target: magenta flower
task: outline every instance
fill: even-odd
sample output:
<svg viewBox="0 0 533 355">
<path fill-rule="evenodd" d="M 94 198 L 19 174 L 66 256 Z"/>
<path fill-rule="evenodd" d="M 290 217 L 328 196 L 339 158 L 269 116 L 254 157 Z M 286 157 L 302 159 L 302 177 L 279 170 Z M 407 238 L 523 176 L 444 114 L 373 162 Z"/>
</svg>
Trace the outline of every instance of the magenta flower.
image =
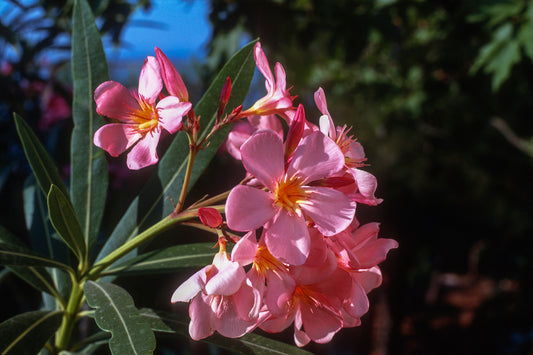
<svg viewBox="0 0 533 355">
<path fill-rule="evenodd" d="M 230 261 L 227 252 L 221 251 L 214 256 L 213 264 L 205 267 L 196 273 L 176 289 L 171 299 L 171 303 L 180 302 L 190 302 L 189 313 L 191 320 L 189 327 L 189 332 L 192 339 L 197 340 L 205 338 L 217 331 L 224 336 L 234 338 L 239 337 L 254 329 L 259 315 L 260 303 L 260 294 L 251 286 L 243 268 L 236 262 Z"/>
<path fill-rule="evenodd" d="M 296 96 L 292 97 L 286 87 L 286 75 L 283 67 L 278 61 L 275 65 L 275 70 L 276 80 L 275 80 L 266 57 L 261 47 L 260 42 L 257 42 L 254 49 L 254 57 L 258 68 L 265 78 L 265 85 L 267 93 L 264 97 L 255 102 L 253 106 L 245 111 L 241 112 L 237 117 L 240 118 L 252 115 L 258 115 L 262 116 L 274 114 L 278 114 L 288 121 L 290 120 L 287 114 L 290 111 L 294 111 L 293 100 Z"/>
<path fill-rule="evenodd" d="M 94 144 L 108 152 L 111 156 L 116 157 L 131 148 L 127 156 L 127 167 L 134 170 L 140 169 L 158 162 L 158 158 L 156 150 L 161 134 L 161 128 L 172 134 L 179 130 L 182 124 L 182 118 L 191 108 L 191 102 L 181 102 L 177 97 L 171 96 L 166 97 L 156 103 L 163 86 L 159 65 L 156 58 L 149 56 L 145 61 L 139 77 L 139 86 L 137 92 L 131 92 L 118 82 L 112 81 L 107 81 L 98 86 L 95 91 L 95 99 L 97 106 L 97 113 L 119 121 L 119 123 L 110 123 L 103 126 L 96 131 L 94 137 Z"/>
<path fill-rule="evenodd" d="M 334 235 L 345 229 L 351 222 L 355 213 L 355 203 L 340 192 L 332 188 L 316 186 L 316 182 L 338 172 L 344 165 L 344 157 L 336 144 L 320 132 L 315 132 L 303 138 L 293 154 L 290 162 L 285 169 L 284 148 L 281 138 L 274 131 L 260 131 L 247 140 L 241 147 L 242 162 L 246 170 L 268 189 L 267 191 L 249 186 L 239 185 L 230 192 L 226 204 L 226 217 L 229 228 L 238 231 L 250 231 L 263 226 L 265 230 L 265 242 L 270 252 L 281 261 L 294 265 L 302 265 L 307 258 L 310 248 L 310 239 L 307 222 L 311 222 L 325 235 Z"/>
</svg>

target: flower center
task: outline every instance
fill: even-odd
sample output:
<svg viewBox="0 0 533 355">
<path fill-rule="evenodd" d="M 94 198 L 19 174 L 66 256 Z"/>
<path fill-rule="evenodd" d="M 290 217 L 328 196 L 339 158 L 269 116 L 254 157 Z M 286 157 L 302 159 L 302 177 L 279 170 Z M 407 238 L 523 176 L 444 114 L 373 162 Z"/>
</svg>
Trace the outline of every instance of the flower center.
<svg viewBox="0 0 533 355">
<path fill-rule="evenodd" d="M 142 132 L 150 131 L 156 127 L 159 124 L 157 112 L 157 108 L 149 104 L 140 99 L 139 102 L 141 109 L 139 110 L 132 110 L 130 118 L 138 124 L 137 129 Z"/>
<path fill-rule="evenodd" d="M 276 188 L 274 193 L 275 201 L 276 205 L 287 210 L 290 214 L 294 214 L 301 215 L 300 204 L 305 202 L 307 200 L 308 194 L 306 190 L 302 186 L 302 180 L 298 177 L 293 177 L 286 180 L 279 182 Z"/>
<path fill-rule="evenodd" d="M 286 273 L 288 270 L 286 266 L 279 260 L 272 255 L 268 250 L 266 246 L 259 246 L 256 255 L 253 266 L 261 276 L 266 277 L 267 271 L 271 271 L 277 274 Z"/>
</svg>

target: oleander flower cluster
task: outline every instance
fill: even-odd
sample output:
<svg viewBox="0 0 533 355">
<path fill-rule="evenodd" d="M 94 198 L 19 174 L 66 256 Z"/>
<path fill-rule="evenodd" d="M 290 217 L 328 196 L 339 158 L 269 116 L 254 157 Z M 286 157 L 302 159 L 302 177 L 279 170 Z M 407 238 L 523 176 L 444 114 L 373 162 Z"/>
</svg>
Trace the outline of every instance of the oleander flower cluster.
<svg viewBox="0 0 533 355">
<path fill-rule="evenodd" d="M 196 340 L 210 336 L 216 331 L 227 337 L 239 337 L 258 328 L 271 332 L 280 332 L 293 324 L 295 344 L 302 347 L 311 341 L 319 343 L 328 343 L 341 328 L 359 326 L 361 317 L 369 310 L 368 292 L 381 285 L 381 274 L 378 264 L 384 260 L 389 250 L 398 246 L 396 240 L 378 238 L 379 223 L 360 224 L 355 214 L 358 203 L 373 206 L 383 201 L 375 196 L 377 179 L 364 169 L 367 160 L 362 146 L 351 134 L 351 128 L 335 125 L 328 109 L 324 91 L 320 87 L 313 98 L 321 114 L 316 125 L 307 120 L 303 106 L 294 104 L 295 97 L 287 90 L 285 70 L 279 62 L 275 64 L 275 78 L 261 46 L 258 42 L 253 51 L 257 67 L 264 77 L 267 94 L 245 110 L 240 105 L 224 117 L 224 111 L 231 95 L 231 79 L 227 80 L 221 92 L 217 119 L 212 132 L 227 124 L 234 124 L 226 142 L 227 151 L 242 163 L 248 175 L 242 183 L 232 188 L 223 207 L 225 221 L 217 209 L 209 206 L 198 208 L 196 213 L 201 223 L 216 232 L 219 250 L 210 265 L 205 266 L 177 288 L 170 302 L 189 302 L 190 336 Z M 199 120 L 192 111 L 187 90 L 178 72 L 162 51 L 156 48 L 156 57 L 148 56 L 140 73 L 138 90 L 128 90 L 122 84 L 112 81 L 103 82 L 95 91 L 97 112 L 113 120 L 96 130 L 94 143 L 115 157 L 127 151 L 127 168 L 140 169 L 158 163 L 157 147 L 163 130 L 171 134 L 182 131 L 188 134 L 191 147 L 198 151 L 209 142 L 198 142 Z M 229 243 L 234 243 L 231 253 L 226 250 Z M 175 212 L 181 211 L 181 197 Z"/>
<path fill-rule="evenodd" d="M 237 108 L 232 114 L 233 129 L 227 137 L 226 150 L 242 163 L 247 173 L 244 182 L 231 189 L 225 204 L 225 222 L 215 209 L 203 208 L 198 211 L 200 220 L 207 226 L 217 230 L 219 250 L 211 265 L 207 265 L 178 287 L 171 298 L 172 302 L 190 302 L 189 313 L 191 319 L 189 330 L 191 337 L 196 340 L 210 336 L 216 331 L 226 337 L 239 337 L 258 328 L 271 332 L 279 332 L 293 325 L 295 344 L 302 347 L 310 342 L 327 343 L 341 328 L 358 326 L 369 308 L 368 293 L 382 283 L 379 265 L 390 250 L 399 246 L 395 240 L 378 238 L 380 224 L 372 222 L 361 224 L 356 217 L 357 204 L 374 206 L 383 201 L 375 196 L 377 185 L 376 178 L 365 170 L 366 158 L 362 145 L 353 137 L 350 127 L 336 126 L 328 110 L 325 93 L 320 87 L 313 98 L 320 113 L 317 126 L 307 120 L 303 106 L 294 104 L 296 96 L 292 96 L 286 86 L 286 76 L 282 64 L 276 63 L 274 76 L 259 42 L 253 53 L 257 67 L 264 77 L 267 94 L 248 109 Z M 159 113 L 166 110 L 163 100 L 156 107 Z M 228 243 L 235 243 L 230 254 L 227 250 Z"/>
</svg>

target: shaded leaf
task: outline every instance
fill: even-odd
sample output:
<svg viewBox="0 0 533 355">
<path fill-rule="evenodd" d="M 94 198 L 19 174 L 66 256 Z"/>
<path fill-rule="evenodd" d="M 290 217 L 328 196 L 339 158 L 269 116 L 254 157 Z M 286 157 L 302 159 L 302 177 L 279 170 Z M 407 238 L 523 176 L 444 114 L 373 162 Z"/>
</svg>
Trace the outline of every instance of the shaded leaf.
<svg viewBox="0 0 533 355">
<path fill-rule="evenodd" d="M 50 275 L 46 269 L 38 267 L 33 267 L 9 266 L 9 269 L 15 274 L 29 284 L 38 290 L 53 295 L 58 293 L 55 285 Z"/>
<path fill-rule="evenodd" d="M 87 281 L 85 284 L 84 289 L 88 304 L 95 309 L 95 320 L 98 326 L 103 330 L 111 332 L 112 336 L 108 343 L 113 354 L 144 354 L 151 353 L 155 348 L 155 337 L 148 323 L 144 321 L 134 303 L 132 298 L 127 291 L 116 285 L 110 283 Z"/>
<path fill-rule="evenodd" d="M 44 194 L 48 194 L 51 185 L 54 184 L 62 191 L 65 196 L 69 196 L 67 190 L 63 182 L 60 177 L 56 166 L 51 158 L 35 134 L 23 119 L 14 112 L 14 119 L 18 134 L 23 146 L 24 151 L 30 165 L 40 187 Z"/>
<path fill-rule="evenodd" d="M 142 229 L 170 214 L 174 207 L 168 196 L 178 197 L 180 192 L 187 164 L 188 154 L 188 140 L 185 134 L 178 133 L 157 166 L 157 170 L 145 186 L 138 197 L 133 201 L 99 254 L 98 259 L 102 258 L 133 237 Z M 255 68 L 253 56 L 254 41 L 240 50 L 224 67 L 194 109 L 197 116 L 201 117 L 201 128 L 200 137 L 204 137 L 213 125 L 216 117 L 220 92 L 228 76 L 232 79 L 232 94 L 227 107 L 232 108 L 242 103 L 248 91 Z M 227 128 L 213 137 L 210 145 L 198 155 L 189 187 L 193 186 L 201 172 L 206 168 L 227 133 Z"/>
<path fill-rule="evenodd" d="M 72 201 L 85 237 L 85 242 L 89 250 L 96 240 L 103 215 L 107 192 L 108 178 L 107 164 L 104 152 L 93 144 L 93 137 L 96 130 L 104 124 L 104 120 L 97 114 L 93 97 L 95 88 L 100 84 L 108 80 L 108 67 L 99 33 L 91 9 L 86 0 L 78 0 L 74 1 L 73 18 L 72 43 L 72 72 L 74 89 L 73 96 L 73 112 L 74 126 L 71 143 L 71 191 Z"/>
<path fill-rule="evenodd" d="M 215 253 L 212 243 L 198 243 L 196 244 L 190 244 L 174 246 L 162 249 L 151 251 L 138 256 L 121 263 L 106 271 L 106 274 L 117 274 L 121 275 L 128 274 L 137 274 L 156 273 L 171 272 L 177 269 L 187 267 L 202 267 L 211 263 Z"/>
<path fill-rule="evenodd" d="M 43 347 L 50 337 L 54 334 L 61 324 L 62 316 L 62 312 L 58 311 L 34 311 L 18 315 L 5 321 L 0 324 L 0 349 L 1 353 L 6 355 L 35 354 Z"/>
<path fill-rule="evenodd" d="M 39 266 L 59 268 L 67 270 L 70 270 L 70 267 L 64 264 L 48 258 L 32 251 L 28 247 L 23 247 L 8 243 L 0 242 L 0 265 L 6 265 L 13 266 L 11 265 L 32 266 Z"/>
<path fill-rule="evenodd" d="M 54 185 L 52 185 L 48 194 L 47 199 L 50 220 L 54 228 L 62 239 L 80 260 L 84 258 L 87 251 L 81 227 L 71 203 L 59 189 Z"/>
<path fill-rule="evenodd" d="M 212 344 L 239 354 L 253 354 L 257 355 L 278 354 L 289 354 L 302 355 L 311 353 L 292 345 L 273 340 L 253 333 L 247 334 L 239 338 L 227 338 L 215 333 L 215 334 L 200 341 Z M 189 336 L 188 329 L 189 322 L 184 319 L 184 315 L 175 313 L 158 311 L 146 308 L 140 310 L 141 315 L 149 322 L 154 331 L 169 333 L 175 332 L 188 337 Z"/>
</svg>

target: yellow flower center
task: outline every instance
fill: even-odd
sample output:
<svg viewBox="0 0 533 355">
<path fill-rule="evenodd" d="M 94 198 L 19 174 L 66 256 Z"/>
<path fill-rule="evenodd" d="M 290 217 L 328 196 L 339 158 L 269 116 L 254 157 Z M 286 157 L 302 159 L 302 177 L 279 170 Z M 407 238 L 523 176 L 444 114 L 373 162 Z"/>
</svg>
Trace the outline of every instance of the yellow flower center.
<svg viewBox="0 0 533 355">
<path fill-rule="evenodd" d="M 288 271 L 288 268 L 279 260 L 272 255 L 265 246 L 259 246 L 256 255 L 253 265 L 257 272 L 265 278 L 268 270 L 278 274 L 283 273 Z"/>
<path fill-rule="evenodd" d="M 157 110 L 154 106 L 147 103 L 140 99 L 139 102 L 141 109 L 137 110 L 133 110 L 131 113 L 130 118 L 138 124 L 137 128 L 141 133 L 145 132 L 150 131 L 156 127 L 159 123 L 158 119 Z"/>
<path fill-rule="evenodd" d="M 302 187 L 302 180 L 298 177 L 292 177 L 278 183 L 274 192 L 274 196 L 275 204 L 289 212 L 289 214 L 297 215 L 301 215 L 300 205 L 306 201 L 308 196 L 308 192 Z"/>
</svg>

